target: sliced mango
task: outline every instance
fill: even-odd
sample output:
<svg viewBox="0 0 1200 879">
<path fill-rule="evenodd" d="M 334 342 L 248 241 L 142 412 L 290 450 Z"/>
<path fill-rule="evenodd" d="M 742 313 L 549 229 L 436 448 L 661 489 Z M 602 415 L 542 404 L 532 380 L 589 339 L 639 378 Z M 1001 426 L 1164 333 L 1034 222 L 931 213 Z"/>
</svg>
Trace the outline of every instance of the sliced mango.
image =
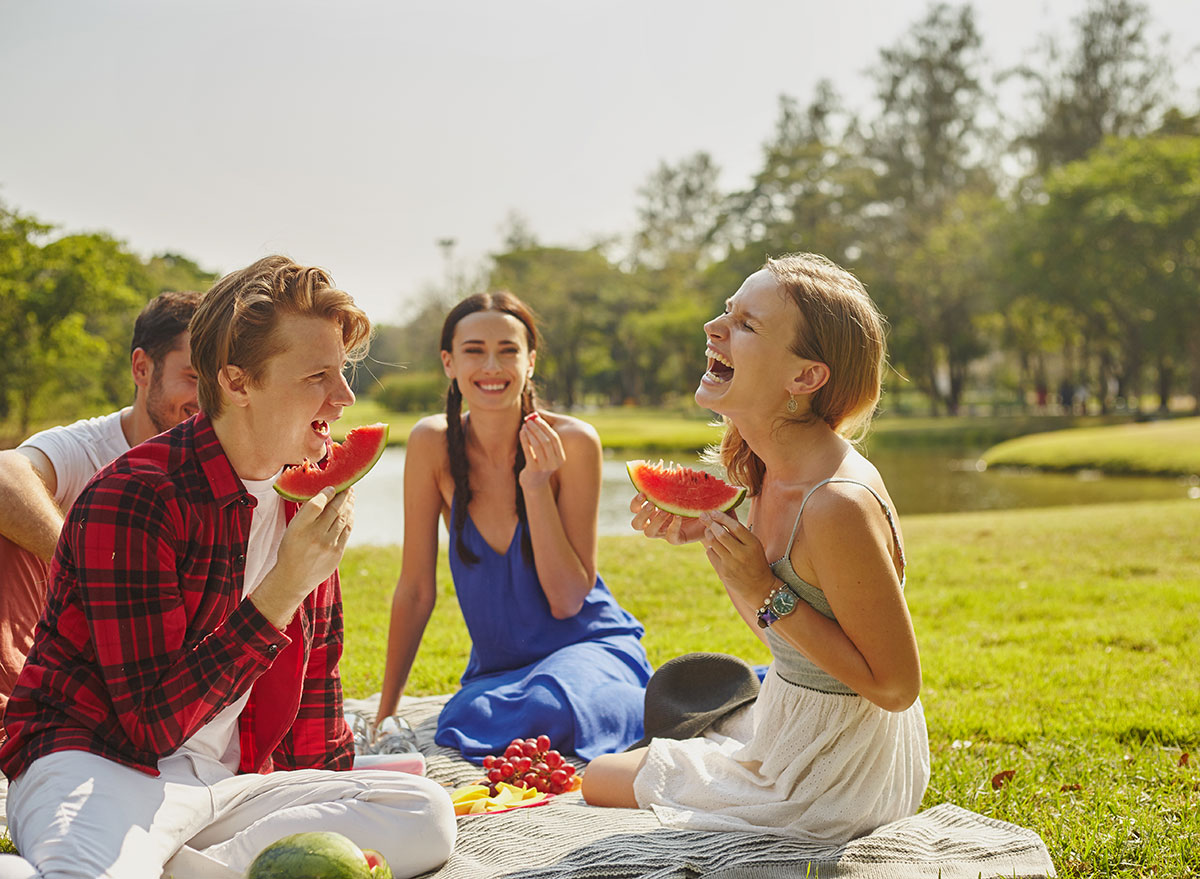
<svg viewBox="0 0 1200 879">
<path fill-rule="evenodd" d="M 471 784 L 454 790 L 451 794 L 451 799 L 453 803 L 457 803 L 487 797 L 489 788 L 487 786 L 476 784 Z"/>
<path fill-rule="evenodd" d="M 549 795 L 530 788 L 523 788 L 502 782 L 497 785 L 497 796 L 489 796 L 489 788 L 484 785 L 473 784 L 456 789 L 450 794 L 456 815 L 478 814 L 505 810 L 533 804 L 546 799 Z"/>
</svg>

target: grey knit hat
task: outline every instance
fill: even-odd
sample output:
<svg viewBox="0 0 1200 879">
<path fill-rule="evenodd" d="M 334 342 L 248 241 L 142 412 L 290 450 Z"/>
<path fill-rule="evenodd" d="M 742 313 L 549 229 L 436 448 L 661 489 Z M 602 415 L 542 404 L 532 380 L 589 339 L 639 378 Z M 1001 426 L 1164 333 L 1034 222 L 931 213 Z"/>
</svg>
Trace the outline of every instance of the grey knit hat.
<svg viewBox="0 0 1200 879">
<path fill-rule="evenodd" d="M 652 738 L 686 739 L 700 735 L 719 720 L 757 697 L 760 686 L 759 680 L 753 668 L 741 659 L 730 655 L 717 653 L 689 653 L 671 659 L 655 670 L 648 682 L 645 693 L 644 722 L 645 736 L 627 750 L 648 746 Z"/>
</svg>

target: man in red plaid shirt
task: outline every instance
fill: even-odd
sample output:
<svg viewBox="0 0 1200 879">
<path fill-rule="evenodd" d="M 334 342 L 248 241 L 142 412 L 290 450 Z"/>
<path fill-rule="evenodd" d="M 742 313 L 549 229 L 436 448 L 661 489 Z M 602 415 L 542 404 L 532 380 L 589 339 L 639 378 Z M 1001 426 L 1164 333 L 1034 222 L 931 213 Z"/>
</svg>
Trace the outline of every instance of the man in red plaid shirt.
<svg viewBox="0 0 1200 879">
<path fill-rule="evenodd" d="M 351 770 L 354 744 L 343 716 L 338 666 L 343 635 L 338 565 L 353 523 L 353 493 L 325 491 L 301 506 L 283 501 L 271 488 L 283 465 L 323 456 L 331 423 L 355 399 L 342 374 L 348 362 L 364 353 L 370 332 L 369 318 L 319 269 L 300 266 L 283 257 L 268 257 L 219 281 L 205 296 L 191 324 L 191 355 L 202 413 L 131 450 L 95 475 L 71 509 L 55 554 L 47 607 L 3 720 L 10 736 L 0 750 L 0 767 L 9 779 L 8 812 L 11 836 L 24 857 L 0 856 L 0 875 L 129 879 L 240 877 L 259 851 L 282 836 L 306 830 L 335 830 L 387 856 L 397 877 L 420 874 L 446 861 L 455 836 L 453 809 L 443 788 L 423 777 L 388 771 Z"/>
</svg>

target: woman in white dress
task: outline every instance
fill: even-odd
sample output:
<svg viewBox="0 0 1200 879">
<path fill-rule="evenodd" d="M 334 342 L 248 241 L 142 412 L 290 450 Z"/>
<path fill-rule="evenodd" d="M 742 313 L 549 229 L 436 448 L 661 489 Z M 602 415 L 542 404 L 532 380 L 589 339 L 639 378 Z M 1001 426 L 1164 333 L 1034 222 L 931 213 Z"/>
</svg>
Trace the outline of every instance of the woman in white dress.
<svg viewBox="0 0 1200 879">
<path fill-rule="evenodd" d="M 851 442 L 864 433 L 878 402 L 885 359 L 884 322 L 859 280 L 821 256 L 798 254 L 770 260 L 727 301 L 725 312 L 706 324 L 708 368 L 694 397 L 700 405 L 723 416 L 726 428 L 719 455 L 731 480 L 746 486 L 751 499 L 744 524 L 733 514 L 714 512 L 688 520 L 661 512 L 638 494 L 631 504 L 634 528 L 676 544 L 699 540 L 739 615 L 772 651 L 773 660 L 756 701 L 700 737 L 681 740 L 654 738 L 647 747 L 595 758 L 584 774 L 583 795 L 593 805 L 651 808 L 665 826 L 690 829 L 761 830 L 817 841 L 843 842 L 917 811 L 930 775 L 925 721 L 918 697 L 922 677 L 918 649 L 903 591 L 905 563 L 902 536 L 883 479 Z"/>
</svg>

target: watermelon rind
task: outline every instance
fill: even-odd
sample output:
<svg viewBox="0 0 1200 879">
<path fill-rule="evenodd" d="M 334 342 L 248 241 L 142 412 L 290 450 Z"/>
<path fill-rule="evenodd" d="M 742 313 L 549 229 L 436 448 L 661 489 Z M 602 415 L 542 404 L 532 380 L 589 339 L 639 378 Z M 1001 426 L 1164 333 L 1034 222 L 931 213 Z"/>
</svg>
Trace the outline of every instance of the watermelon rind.
<svg viewBox="0 0 1200 879">
<path fill-rule="evenodd" d="M 363 851 L 348 837 L 334 831 L 311 831 L 286 836 L 269 845 L 260 852 L 248 868 L 245 879 L 369 879 L 375 879 Z"/>
<path fill-rule="evenodd" d="M 730 485 L 717 477 L 695 469 L 672 463 L 665 466 L 661 461 L 656 464 L 639 459 L 626 462 L 627 473 L 635 488 L 644 495 L 653 505 L 666 512 L 686 518 L 696 518 L 702 513 L 715 510 L 725 512 L 736 508 L 746 496 L 746 488 Z M 727 488 L 726 496 L 715 505 L 696 506 L 686 504 L 684 495 L 687 483 L 694 479 L 702 479 L 707 490 Z M 668 497 L 648 484 L 643 476 L 651 473 L 659 480 L 676 480 L 678 489 L 673 497 Z"/>
<path fill-rule="evenodd" d="M 377 446 L 368 453 L 371 457 L 351 471 L 346 471 L 339 474 L 329 473 L 329 469 L 336 469 L 336 465 L 323 469 L 306 460 L 299 465 L 292 467 L 286 467 L 273 486 L 276 492 L 288 500 L 302 503 L 310 499 L 326 487 L 332 485 L 337 493 L 343 491 L 366 475 L 378 461 L 386 448 L 390 428 L 387 423 L 375 423 L 350 430 L 341 444 L 335 443 L 331 456 L 339 449 L 351 449 L 357 452 L 356 444 L 372 433 L 378 433 Z"/>
</svg>

